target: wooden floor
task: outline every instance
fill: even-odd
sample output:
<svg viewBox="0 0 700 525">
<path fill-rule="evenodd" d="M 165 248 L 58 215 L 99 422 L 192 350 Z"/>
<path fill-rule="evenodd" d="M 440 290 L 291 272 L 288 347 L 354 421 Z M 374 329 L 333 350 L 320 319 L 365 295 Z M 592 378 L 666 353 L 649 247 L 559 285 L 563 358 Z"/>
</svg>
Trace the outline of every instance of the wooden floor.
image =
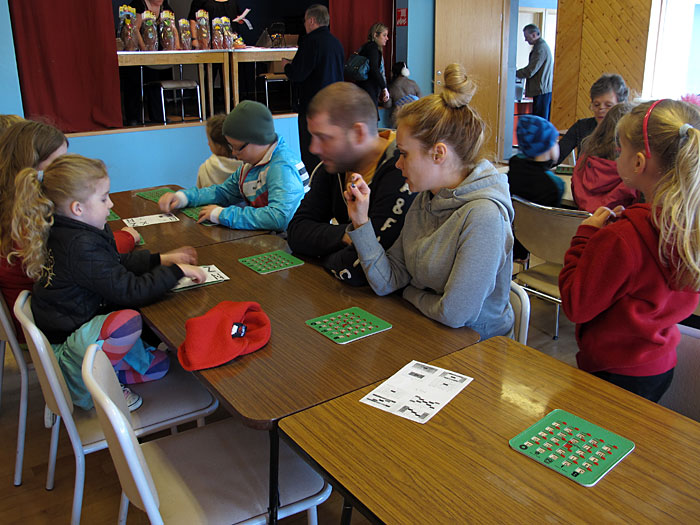
<svg viewBox="0 0 700 525">
<path fill-rule="evenodd" d="M 8 350 L 6 354 L 0 425 L 0 524 L 44 524 L 57 525 L 69 523 L 73 491 L 74 473 L 74 456 L 66 433 L 62 432 L 59 448 L 54 491 L 46 491 L 44 487 L 46 474 L 50 432 L 43 427 L 43 402 L 35 372 L 30 372 L 29 408 L 23 482 L 20 487 L 14 487 L 13 480 L 19 394 L 19 377 L 12 353 Z M 121 489 L 108 450 L 86 456 L 86 482 L 81 523 L 90 524 L 116 524 Z M 576 348 L 573 326 L 562 314 L 560 324 L 560 339 L 552 341 L 554 317 L 554 306 L 533 298 L 529 340 L 528 344 L 573 365 Z M 319 524 L 339 523 L 343 499 L 334 492 L 326 503 L 319 507 Z M 148 523 L 145 514 L 130 506 L 128 524 Z M 304 513 L 281 521 L 285 525 L 306 524 Z M 356 525 L 369 522 L 355 511 L 351 522 Z M 214 417 L 227 417 L 223 412 Z"/>
</svg>

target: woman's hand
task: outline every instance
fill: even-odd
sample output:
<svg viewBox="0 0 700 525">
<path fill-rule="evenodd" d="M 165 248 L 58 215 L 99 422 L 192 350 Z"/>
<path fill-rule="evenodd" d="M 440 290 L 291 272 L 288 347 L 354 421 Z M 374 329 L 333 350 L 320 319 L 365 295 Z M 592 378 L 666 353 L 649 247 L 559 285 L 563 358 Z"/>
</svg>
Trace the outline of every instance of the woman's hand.
<svg viewBox="0 0 700 525">
<path fill-rule="evenodd" d="M 205 205 L 200 210 L 199 217 L 197 223 L 201 223 L 207 220 L 211 221 L 212 212 L 219 207 L 216 205 Z"/>
<path fill-rule="evenodd" d="M 195 266 L 187 264 L 178 264 L 179 268 L 183 271 L 185 277 L 190 278 L 194 283 L 198 284 L 202 283 L 206 281 L 206 274 L 203 269 L 198 266 Z"/>
<path fill-rule="evenodd" d="M 592 216 L 584 220 L 581 224 L 584 225 L 590 225 L 597 228 L 601 228 L 618 217 L 624 210 L 623 206 L 619 205 L 612 210 L 606 207 L 600 207 L 594 212 Z"/>
<path fill-rule="evenodd" d="M 195 249 L 190 246 L 184 246 L 174 250 L 160 254 L 161 264 L 166 265 L 178 264 L 179 265 L 192 265 L 197 264 L 197 254 Z"/>
<path fill-rule="evenodd" d="M 353 173 L 344 193 L 348 209 L 348 214 L 353 224 L 353 228 L 358 228 L 369 221 L 368 214 L 369 202 L 371 190 L 360 174 Z"/>
<path fill-rule="evenodd" d="M 177 208 L 179 204 L 179 200 L 174 192 L 168 192 L 163 194 L 160 198 L 158 202 L 159 207 L 162 212 L 169 213 L 173 210 Z"/>
</svg>

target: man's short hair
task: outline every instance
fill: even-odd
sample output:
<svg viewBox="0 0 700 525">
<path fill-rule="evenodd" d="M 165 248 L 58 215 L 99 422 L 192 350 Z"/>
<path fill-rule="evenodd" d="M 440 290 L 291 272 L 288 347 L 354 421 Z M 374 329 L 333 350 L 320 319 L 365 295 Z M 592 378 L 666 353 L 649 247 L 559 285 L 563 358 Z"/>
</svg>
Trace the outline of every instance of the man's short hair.
<svg viewBox="0 0 700 525">
<path fill-rule="evenodd" d="M 356 85 L 348 82 L 337 82 L 325 87 L 312 98 L 307 109 L 307 116 L 311 117 L 324 112 L 328 114 L 331 124 L 347 129 L 351 128 L 354 123 L 366 123 L 369 133 L 377 134 L 377 108 L 367 92 Z"/>
<path fill-rule="evenodd" d="M 312 4 L 305 12 L 305 18 L 313 18 L 319 26 L 328 26 L 330 22 L 330 18 L 328 10 L 325 6 L 318 4 Z"/>
<path fill-rule="evenodd" d="M 539 35 L 541 34 L 540 30 L 538 26 L 534 24 L 528 24 L 523 28 L 523 32 L 529 34 L 536 33 Z"/>
</svg>

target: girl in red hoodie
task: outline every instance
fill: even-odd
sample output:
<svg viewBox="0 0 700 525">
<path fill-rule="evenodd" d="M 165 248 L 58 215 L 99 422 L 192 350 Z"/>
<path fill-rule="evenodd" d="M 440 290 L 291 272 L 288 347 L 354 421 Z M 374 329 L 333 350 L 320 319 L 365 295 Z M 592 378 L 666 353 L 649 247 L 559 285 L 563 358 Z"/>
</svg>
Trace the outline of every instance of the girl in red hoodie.
<svg viewBox="0 0 700 525">
<path fill-rule="evenodd" d="M 576 335 L 579 348 L 577 361 L 580 368 L 651 400 L 658 401 L 671 383 L 676 360 L 676 349 L 680 336 L 676 324 L 693 312 L 697 305 L 700 280 L 700 110 L 689 103 L 671 100 L 661 100 L 640 105 L 620 120 L 617 129 L 621 150 L 617 163 L 618 172 L 625 184 L 644 193 L 646 203 L 612 209 L 601 207 L 580 226 L 565 257 L 565 264 L 559 276 L 562 304 L 567 316 L 576 323 Z"/>
</svg>

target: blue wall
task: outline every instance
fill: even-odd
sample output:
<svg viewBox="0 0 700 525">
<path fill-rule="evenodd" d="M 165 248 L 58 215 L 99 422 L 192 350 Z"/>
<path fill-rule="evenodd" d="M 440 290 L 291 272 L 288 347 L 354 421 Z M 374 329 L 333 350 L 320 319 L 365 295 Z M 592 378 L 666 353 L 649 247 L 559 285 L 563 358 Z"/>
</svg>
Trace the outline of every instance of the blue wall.
<svg viewBox="0 0 700 525">
<path fill-rule="evenodd" d="M 687 90 L 690 93 L 700 94 L 700 69 L 698 65 L 700 62 L 700 3 L 695 5 L 693 29 L 688 67 Z"/>
<path fill-rule="evenodd" d="M 541 8 L 548 9 L 558 9 L 558 0 L 520 0 L 519 7 Z"/>
<path fill-rule="evenodd" d="M 11 23 L 10 18 L 8 0 L 0 0 L 0 114 L 16 114 L 22 116 L 24 115 L 21 97 Z"/>
<path fill-rule="evenodd" d="M 411 73 L 411 77 L 419 86 L 423 95 L 433 93 L 434 47 L 434 28 L 435 24 L 434 7 L 434 0 L 408 0 L 408 10 L 407 61 Z"/>
</svg>

